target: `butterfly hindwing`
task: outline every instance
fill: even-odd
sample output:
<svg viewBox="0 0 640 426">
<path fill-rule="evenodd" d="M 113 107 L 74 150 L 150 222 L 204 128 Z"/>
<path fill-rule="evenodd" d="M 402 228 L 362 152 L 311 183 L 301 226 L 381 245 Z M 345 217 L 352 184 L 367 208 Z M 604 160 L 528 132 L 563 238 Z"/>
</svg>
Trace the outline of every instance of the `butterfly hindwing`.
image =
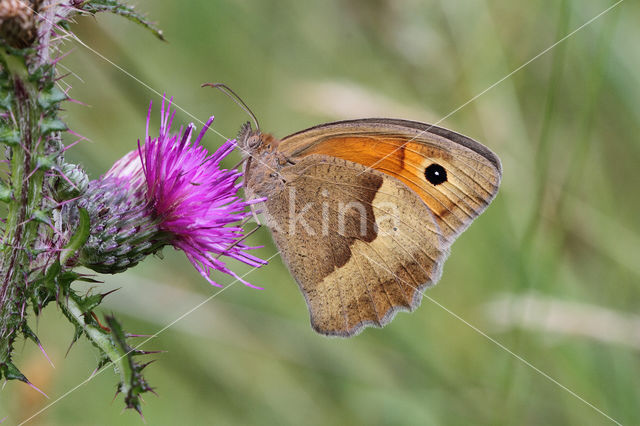
<svg viewBox="0 0 640 426">
<path fill-rule="evenodd" d="M 282 170 L 282 176 L 287 182 L 285 189 L 270 197 L 265 203 L 264 213 L 283 258 L 298 283 L 309 308 L 312 325 L 320 334 L 350 336 L 359 332 L 366 326 L 384 326 L 399 310 L 413 310 L 420 302 L 423 289 L 439 279 L 442 264 L 448 252 L 448 246 L 428 208 L 416 194 L 398 180 L 389 178 L 382 173 L 345 160 L 312 154 L 295 165 Z"/>
</svg>

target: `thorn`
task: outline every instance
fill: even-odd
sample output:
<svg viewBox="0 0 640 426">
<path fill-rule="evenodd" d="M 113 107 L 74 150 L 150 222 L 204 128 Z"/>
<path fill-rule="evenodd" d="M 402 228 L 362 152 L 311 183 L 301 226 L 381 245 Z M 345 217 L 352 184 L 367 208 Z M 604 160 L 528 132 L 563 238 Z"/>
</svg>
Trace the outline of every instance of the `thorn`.
<svg viewBox="0 0 640 426">
<path fill-rule="evenodd" d="M 68 73 L 62 74 L 60 75 L 55 78 L 54 81 L 57 82 L 73 74 L 70 72 L 66 72 Z"/>
<path fill-rule="evenodd" d="M 141 418 L 143 423 L 146 424 L 146 421 L 142 412 L 142 410 L 140 406 L 138 405 L 137 404 L 134 408 L 139 414 Z"/>
<path fill-rule="evenodd" d="M 150 337 L 153 335 L 143 334 L 131 334 L 127 333 L 126 335 L 125 333 L 125 338 L 140 338 L 144 337 L 145 338 Z"/>
<path fill-rule="evenodd" d="M 76 99 L 72 98 L 69 98 L 65 101 L 73 103 L 86 107 L 90 107 L 90 105 Z"/>
<path fill-rule="evenodd" d="M 101 294 L 102 299 L 103 299 L 107 296 L 121 289 L 121 287 L 119 287 L 105 293 Z"/>
<path fill-rule="evenodd" d="M 147 355 L 161 353 L 165 353 L 169 351 L 164 350 L 150 351 L 146 351 L 137 349 L 135 349 L 129 352 L 133 355 Z"/>
<path fill-rule="evenodd" d="M 140 365 L 138 371 L 141 371 L 149 365 L 153 363 L 158 360 L 153 359 L 155 360 L 152 360 Z M 148 389 L 151 390 L 151 389 L 152 388 Z"/>
<path fill-rule="evenodd" d="M 92 142 L 90 138 L 84 136 L 77 133 L 72 130 L 67 130 L 67 133 L 71 134 L 76 137 L 80 139 L 81 140 L 85 140 L 91 142 Z"/>
<path fill-rule="evenodd" d="M 59 56 L 55 58 L 52 62 L 52 64 L 56 64 L 64 58 L 69 55 L 77 49 L 73 48 Z M 43 9 L 44 11 L 44 8 Z"/>
<path fill-rule="evenodd" d="M 55 369 L 55 365 L 54 364 L 51 360 L 40 342 L 38 340 L 37 344 L 40 349 L 52 367 L 53 368 Z"/>
<path fill-rule="evenodd" d="M 41 390 L 33 384 L 27 380 L 26 383 L 29 386 L 33 389 L 35 390 L 44 396 L 48 399 L 49 399 L 48 395 Z"/>
<path fill-rule="evenodd" d="M 113 403 L 117 397 L 121 392 L 119 388 L 116 391 L 116 392 L 111 402 L 112 405 Z"/>
<path fill-rule="evenodd" d="M 90 380 L 95 376 L 98 371 L 99 371 L 100 367 L 98 367 L 100 366 L 96 367 L 90 375 L 88 380 Z"/>
<path fill-rule="evenodd" d="M 78 339 L 74 339 L 69 346 L 65 354 L 65 358 L 67 357 L 72 347 L 77 340 Z"/>
</svg>

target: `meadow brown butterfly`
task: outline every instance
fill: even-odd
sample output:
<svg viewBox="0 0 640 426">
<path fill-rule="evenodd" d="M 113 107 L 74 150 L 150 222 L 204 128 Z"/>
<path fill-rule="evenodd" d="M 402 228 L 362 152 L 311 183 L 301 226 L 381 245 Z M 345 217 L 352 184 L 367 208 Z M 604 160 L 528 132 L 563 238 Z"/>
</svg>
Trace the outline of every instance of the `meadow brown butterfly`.
<svg viewBox="0 0 640 426">
<path fill-rule="evenodd" d="M 423 290 L 437 282 L 452 243 L 490 203 L 497 193 L 501 177 L 500 159 L 484 145 L 452 131 L 418 122 L 383 118 L 369 118 L 323 124 L 295 133 L 280 140 L 245 123 L 238 135 L 238 146 L 248 154 L 244 166 L 245 196 L 249 199 L 266 197 L 266 201 L 256 205 L 263 215 L 284 261 L 298 284 L 308 306 L 312 328 L 321 334 L 347 337 L 355 335 L 368 326 L 384 327 L 400 310 L 412 311 L 420 304 Z"/>
</svg>

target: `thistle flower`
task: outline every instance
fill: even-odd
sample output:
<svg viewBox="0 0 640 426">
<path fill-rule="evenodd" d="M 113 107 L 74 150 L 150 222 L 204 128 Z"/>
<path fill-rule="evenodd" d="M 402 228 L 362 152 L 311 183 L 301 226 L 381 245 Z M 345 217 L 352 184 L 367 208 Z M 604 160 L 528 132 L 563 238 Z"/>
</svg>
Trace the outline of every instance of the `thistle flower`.
<svg viewBox="0 0 640 426">
<path fill-rule="evenodd" d="M 191 124 L 175 133 L 171 133 L 171 126 L 175 113 L 162 99 L 160 135 L 153 139 L 149 134 L 151 104 L 148 111 L 145 144 L 138 143 L 138 149 L 124 156 L 101 178 L 90 183 L 86 194 L 78 205 L 87 209 L 91 219 L 91 233 L 78 262 L 100 272 L 116 273 L 133 266 L 149 254 L 156 252 L 166 245 L 182 250 L 200 274 L 212 284 L 218 286 L 209 276 L 213 270 L 219 270 L 232 276 L 247 285 L 256 288 L 231 271 L 219 257 L 223 255 L 233 258 L 251 266 L 258 267 L 266 262 L 246 252 L 252 248 L 240 242 L 243 235 L 239 222 L 250 216 L 250 204 L 263 200 L 245 201 L 237 195 L 242 184 L 237 182 L 243 174 L 236 170 L 221 169 L 220 163 L 236 146 L 235 140 L 228 140 L 212 155 L 200 144 L 214 117 L 208 120 L 196 139 L 192 141 L 195 126 Z"/>
</svg>

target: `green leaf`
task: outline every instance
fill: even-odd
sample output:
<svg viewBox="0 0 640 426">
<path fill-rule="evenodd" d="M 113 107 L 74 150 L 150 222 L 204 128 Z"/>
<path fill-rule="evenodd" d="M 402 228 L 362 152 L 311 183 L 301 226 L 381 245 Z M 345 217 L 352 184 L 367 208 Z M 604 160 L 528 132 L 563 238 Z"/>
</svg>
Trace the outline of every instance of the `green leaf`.
<svg viewBox="0 0 640 426">
<path fill-rule="evenodd" d="M 25 322 L 22 326 L 22 332 L 25 337 L 28 338 L 38 345 L 40 345 L 40 341 L 38 337 L 37 336 Z"/>
<path fill-rule="evenodd" d="M 101 293 L 88 296 L 84 297 L 80 297 L 76 295 L 72 295 L 72 296 L 84 314 L 86 314 L 90 312 L 98 306 L 101 302 L 104 297 Z M 96 323 L 91 325 L 97 325 Z"/>
<path fill-rule="evenodd" d="M 54 78 L 54 67 L 51 63 L 46 63 L 39 67 L 29 73 L 29 81 L 33 83 L 44 83 L 45 87 L 40 90 L 49 90 L 53 87 L 55 79 Z"/>
<path fill-rule="evenodd" d="M 17 129 L 10 127 L 3 123 L 0 127 L 0 142 L 10 146 L 15 146 L 19 145 L 20 141 L 20 134 Z"/>
<path fill-rule="evenodd" d="M 9 202 L 12 200 L 13 196 L 13 192 L 10 187 L 6 186 L 3 182 L 0 182 L 0 201 L 5 202 Z"/>
<path fill-rule="evenodd" d="M 43 119 L 40 125 L 40 130 L 43 135 L 53 132 L 58 131 L 63 131 L 67 130 L 67 125 L 62 121 L 58 119 Z"/>
<path fill-rule="evenodd" d="M 47 110 L 55 106 L 62 101 L 68 99 L 67 95 L 54 85 L 50 90 L 41 92 L 38 98 L 38 103 L 42 109 Z"/>
<path fill-rule="evenodd" d="M 27 383 L 29 383 L 28 379 L 22 374 L 14 364 L 9 361 L 5 361 L 7 362 L 0 364 L 0 377 L 4 377 L 7 380 L 18 380 Z"/>
<path fill-rule="evenodd" d="M 134 11 L 133 7 L 116 0 L 87 0 L 80 8 L 88 12 L 93 13 L 104 11 L 110 12 L 124 17 L 136 23 L 141 25 L 149 30 L 157 37 L 161 40 L 165 40 L 161 30 L 157 28 L 154 24 L 149 21 L 142 15 Z"/>
<path fill-rule="evenodd" d="M 55 292 L 48 288 L 43 286 L 38 286 L 38 288 L 34 288 L 31 292 L 30 297 L 33 309 L 35 314 L 39 315 L 43 309 L 47 306 L 49 302 L 56 299 Z"/>
<path fill-rule="evenodd" d="M 51 217 L 46 213 L 40 210 L 35 210 L 32 215 L 32 219 L 40 223 L 45 223 L 43 224 L 51 225 Z"/>
<path fill-rule="evenodd" d="M 2 90 L 2 92 L 0 92 L 0 108 L 7 110 L 11 109 L 12 105 L 13 98 L 12 93 L 8 91 Z"/>
<path fill-rule="evenodd" d="M 74 343 L 78 341 L 82 336 L 84 332 L 84 330 L 80 324 L 74 322 L 74 334 L 68 350 L 70 350 Z"/>
<path fill-rule="evenodd" d="M 45 275 L 44 280 L 44 284 L 49 288 L 53 289 L 56 282 L 56 279 L 61 270 L 61 265 L 59 261 L 55 261 L 48 269 Z"/>
<path fill-rule="evenodd" d="M 81 276 L 81 275 L 75 272 L 71 271 L 66 271 L 61 274 L 58 275 L 57 280 L 58 284 L 65 288 L 68 288 L 70 284 L 77 280 L 80 280 Z M 93 282 L 97 282 L 99 281 L 95 281 Z"/>
<path fill-rule="evenodd" d="M 58 169 L 58 167 L 55 160 L 55 156 L 50 157 L 46 156 L 38 156 L 36 162 L 37 168 L 39 169 L 50 170 Z"/>
<path fill-rule="evenodd" d="M 79 218 L 79 222 L 76 230 L 69 242 L 64 248 L 65 249 L 61 257 L 61 261 L 63 264 L 78 250 L 83 247 L 90 233 L 90 219 L 89 214 L 85 208 L 78 208 Z"/>
<path fill-rule="evenodd" d="M 140 364 L 136 363 L 132 357 L 137 353 L 126 343 L 126 336 L 119 322 L 112 316 L 106 316 L 106 321 L 108 326 L 111 330 L 111 336 L 114 343 L 119 347 L 121 352 L 125 354 L 125 358 L 121 364 L 125 369 L 126 380 L 120 383 L 118 390 L 124 394 L 125 403 L 127 408 L 132 408 L 141 413 L 140 396 L 142 393 L 153 391 L 142 374 L 142 370 L 150 363 Z"/>
</svg>

